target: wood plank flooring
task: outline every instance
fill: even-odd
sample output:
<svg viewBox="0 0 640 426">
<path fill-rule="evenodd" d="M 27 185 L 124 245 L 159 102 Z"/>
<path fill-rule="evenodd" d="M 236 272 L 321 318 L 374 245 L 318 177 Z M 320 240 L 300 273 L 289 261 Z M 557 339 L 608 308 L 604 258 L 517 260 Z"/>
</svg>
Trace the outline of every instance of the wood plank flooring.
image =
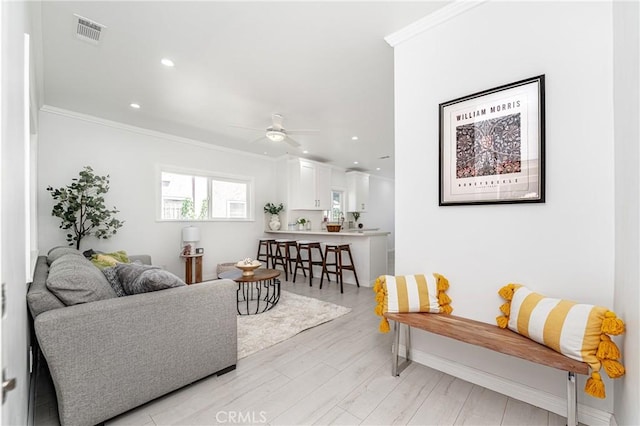
<svg viewBox="0 0 640 426">
<path fill-rule="evenodd" d="M 374 295 L 371 289 L 345 285 L 345 293 L 341 295 L 335 283 L 320 290 L 316 281 L 312 287 L 298 279 L 298 284 L 283 281 L 283 288 L 288 291 L 350 307 L 352 312 L 335 320 L 301 333 L 293 338 L 240 360 L 235 371 L 219 377 L 207 378 L 144 405 L 108 421 L 106 425 L 203 425 L 226 424 L 322 425 L 565 425 L 565 418 L 415 363 L 411 364 L 398 378 L 392 377 L 390 371 L 391 334 L 381 334 L 377 331 L 378 319 L 373 313 Z M 55 400 L 50 382 L 42 381 L 38 386 L 36 409 L 36 426 L 58 424 Z"/>
</svg>

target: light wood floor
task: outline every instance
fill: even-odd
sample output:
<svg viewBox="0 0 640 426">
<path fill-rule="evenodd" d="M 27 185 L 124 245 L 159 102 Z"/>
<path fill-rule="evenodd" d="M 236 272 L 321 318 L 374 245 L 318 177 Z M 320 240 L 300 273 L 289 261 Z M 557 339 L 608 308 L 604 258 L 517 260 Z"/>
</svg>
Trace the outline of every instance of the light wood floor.
<svg viewBox="0 0 640 426">
<path fill-rule="evenodd" d="M 384 335 L 377 332 L 378 318 L 373 313 L 374 295 L 371 289 L 346 285 L 343 296 L 335 285 L 319 290 L 316 282 L 312 288 L 298 280 L 297 284 L 282 282 L 285 290 L 351 307 L 352 312 L 333 321 L 301 333 L 293 338 L 240 360 L 235 371 L 219 377 L 207 378 L 108 421 L 106 425 L 194 425 L 233 424 L 308 425 L 313 424 L 362 425 L 385 425 L 398 424 L 421 425 L 565 425 L 565 418 L 415 363 L 411 364 L 399 377 L 392 377 L 390 371 L 391 333 Z M 41 382 L 38 387 L 36 425 L 57 425 L 57 413 L 50 383 Z"/>
</svg>

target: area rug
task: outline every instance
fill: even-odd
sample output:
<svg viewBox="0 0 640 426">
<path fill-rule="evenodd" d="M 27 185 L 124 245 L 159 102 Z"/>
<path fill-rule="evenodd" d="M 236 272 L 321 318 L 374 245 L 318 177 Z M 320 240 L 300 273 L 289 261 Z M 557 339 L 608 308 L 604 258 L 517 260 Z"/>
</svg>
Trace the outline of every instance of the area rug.
<svg viewBox="0 0 640 426">
<path fill-rule="evenodd" d="M 238 359 L 242 358 L 290 338 L 303 331 L 335 319 L 350 312 L 350 308 L 284 291 L 282 291 L 280 299 L 277 305 L 269 311 L 255 315 L 238 315 Z"/>
</svg>

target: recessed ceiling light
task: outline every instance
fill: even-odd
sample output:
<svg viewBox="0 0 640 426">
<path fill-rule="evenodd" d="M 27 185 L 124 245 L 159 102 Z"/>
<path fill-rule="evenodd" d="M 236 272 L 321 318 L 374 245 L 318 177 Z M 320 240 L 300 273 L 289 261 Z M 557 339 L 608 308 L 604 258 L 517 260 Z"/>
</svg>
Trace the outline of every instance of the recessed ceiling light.
<svg viewBox="0 0 640 426">
<path fill-rule="evenodd" d="M 303 150 L 304 155 L 305 154 L 308 154 L 310 152 L 307 150 Z"/>
<path fill-rule="evenodd" d="M 136 103 L 132 103 L 131 102 L 130 107 L 135 109 L 139 109 L 142 107 L 138 104 Z"/>
<path fill-rule="evenodd" d="M 352 138 L 351 139 L 355 141 L 359 139 L 358 136 L 352 136 Z"/>
<path fill-rule="evenodd" d="M 167 67 L 174 67 L 174 63 L 171 59 L 165 58 L 164 57 L 161 61 L 161 64 Z"/>
<path fill-rule="evenodd" d="M 268 153 L 266 152 L 262 153 L 265 155 L 268 155 Z"/>
<path fill-rule="evenodd" d="M 360 163 L 358 161 L 354 161 L 354 162 L 352 163 L 356 165 Z"/>
<path fill-rule="evenodd" d="M 379 171 L 382 169 L 379 167 L 377 167 L 376 170 Z"/>
</svg>

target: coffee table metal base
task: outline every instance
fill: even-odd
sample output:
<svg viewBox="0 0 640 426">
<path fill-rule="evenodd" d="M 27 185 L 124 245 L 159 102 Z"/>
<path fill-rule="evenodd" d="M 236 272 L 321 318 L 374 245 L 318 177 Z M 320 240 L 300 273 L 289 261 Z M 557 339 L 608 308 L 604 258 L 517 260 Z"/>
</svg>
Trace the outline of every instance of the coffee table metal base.
<svg viewBox="0 0 640 426">
<path fill-rule="evenodd" d="M 230 279 L 236 281 L 238 285 L 237 294 L 237 311 L 239 315 L 253 315 L 263 313 L 273 308 L 278 302 L 280 298 L 281 281 L 277 278 L 280 274 L 278 270 L 261 269 L 256 269 L 254 276 L 249 277 L 243 276 L 241 271 L 237 270 L 233 270 L 220 273 L 218 277 L 222 279 Z"/>
</svg>

